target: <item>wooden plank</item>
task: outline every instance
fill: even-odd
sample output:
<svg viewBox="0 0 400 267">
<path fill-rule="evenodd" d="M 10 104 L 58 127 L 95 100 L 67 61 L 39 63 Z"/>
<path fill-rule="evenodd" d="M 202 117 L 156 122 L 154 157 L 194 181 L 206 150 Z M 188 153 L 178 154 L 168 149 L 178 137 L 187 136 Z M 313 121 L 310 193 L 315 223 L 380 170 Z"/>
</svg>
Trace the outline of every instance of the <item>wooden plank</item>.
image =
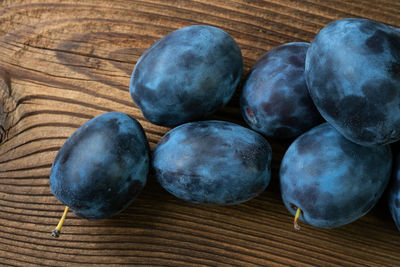
<svg viewBox="0 0 400 267">
<path fill-rule="evenodd" d="M 112 265 L 215 266 L 316 266 L 400 266 L 400 236 L 383 201 L 369 214 L 356 222 L 334 230 L 326 230 L 304 225 L 300 233 L 292 230 L 292 217 L 283 206 L 279 193 L 277 173 L 282 155 L 289 144 L 273 142 L 273 180 L 271 186 L 259 197 L 241 205 L 224 207 L 194 205 L 177 199 L 165 192 L 151 175 L 147 186 L 130 208 L 115 217 L 100 221 L 86 221 L 70 213 L 60 239 L 54 239 L 49 235 L 62 214 L 63 206 L 50 192 L 48 178 L 51 164 L 57 152 L 69 135 L 90 118 L 108 111 L 125 112 L 138 119 L 145 129 L 152 149 L 169 128 L 156 126 L 146 121 L 139 110 L 130 99 L 128 88 L 131 71 L 141 54 L 158 39 L 176 29 L 193 24 L 207 24 L 219 27 L 231 34 L 238 43 L 244 56 L 244 76 L 257 59 L 268 50 L 280 44 L 296 41 L 310 41 L 321 28 L 332 20 L 347 17 L 363 17 L 400 27 L 400 3 L 394 0 L 354 1 L 334 0 L 330 1 L 260 0 L 201 0 L 171 1 L 163 0 L 117 1 L 95 0 L 86 1 L 70 0 L 5 0 L 0 3 L 0 230 L 0 265 L 28 266 L 33 265 L 52 266 Z M 246 125 L 239 114 L 239 89 L 228 106 L 211 117 Z"/>
</svg>

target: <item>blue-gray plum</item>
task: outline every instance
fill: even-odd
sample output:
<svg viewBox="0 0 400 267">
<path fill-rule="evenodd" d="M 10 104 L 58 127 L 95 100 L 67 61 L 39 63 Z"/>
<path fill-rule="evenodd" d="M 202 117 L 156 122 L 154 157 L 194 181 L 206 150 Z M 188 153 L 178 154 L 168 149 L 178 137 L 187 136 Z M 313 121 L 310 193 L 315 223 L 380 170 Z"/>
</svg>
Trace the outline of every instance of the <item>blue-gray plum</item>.
<svg viewBox="0 0 400 267">
<path fill-rule="evenodd" d="M 400 231 L 400 153 L 398 152 L 397 152 L 393 166 L 391 182 L 389 186 L 388 191 L 389 209 L 391 213 L 395 223 L 399 231 Z"/>
<path fill-rule="evenodd" d="M 345 138 L 328 123 L 324 123 L 308 131 L 300 136 L 290 145 L 283 158 L 280 169 L 280 181 L 282 198 L 285 205 L 291 213 L 295 214 L 297 209 L 301 209 L 300 220 L 317 227 L 326 228 L 335 228 L 352 222 L 366 214 L 378 201 L 386 187 L 390 178 L 392 155 L 390 146 L 362 146 L 354 143 Z"/>
<path fill-rule="evenodd" d="M 334 21 L 323 28 L 316 36 L 307 52 L 305 68 L 306 80 L 310 94 L 317 108 L 325 119 L 342 134 L 351 141 L 363 145 L 384 145 L 400 140 L 400 32 L 389 26 L 368 19 L 350 18 Z"/>
<path fill-rule="evenodd" d="M 148 49 L 140 58 L 134 68 L 130 83 L 130 93 L 134 102 L 141 110 L 146 119 L 157 125 L 174 126 L 191 121 L 203 119 L 217 110 L 225 106 L 232 96 L 240 80 L 242 71 L 242 56 L 238 45 L 230 35 L 218 28 L 204 25 L 195 25 L 179 29 L 162 38 Z"/>
<path fill-rule="evenodd" d="M 181 199 L 194 203 L 225 205 L 231 205 L 241 203 L 258 196 L 268 186 L 270 179 L 271 148 L 266 139 L 259 134 L 251 130 L 229 122 L 217 121 L 188 122 L 171 130 L 158 142 L 153 154 L 152 163 L 156 176 L 160 184 L 170 193 Z"/>
<path fill-rule="evenodd" d="M 241 99 L 241 109 L 242 115 L 249 126 L 253 129 L 267 136 L 280 139 L 286 139 L 295 137 L 322 122 L 322 118 L 316 109 L 309 95 L 304 75 L 306 53 L 310 44 L 303 42 L 286 43 L 274 48 L 263 55 L 255 64 L 247 77 L 242 90 Z"/>
<path fill-rule="evenodd" d="M 110 217 L 120 212 L 129 206 L 145 185 L 149 169 L 149 146 L 143 128 L 136 120 L 124 113 L 116 112 L 110 112 L 95 117 L 84 124 L 69 137 L 59 151 L 52 165 L 50 177 L 50 186 L 52 193 L 78 216 L 91 220 L 101 219 Z"/>
</svg>

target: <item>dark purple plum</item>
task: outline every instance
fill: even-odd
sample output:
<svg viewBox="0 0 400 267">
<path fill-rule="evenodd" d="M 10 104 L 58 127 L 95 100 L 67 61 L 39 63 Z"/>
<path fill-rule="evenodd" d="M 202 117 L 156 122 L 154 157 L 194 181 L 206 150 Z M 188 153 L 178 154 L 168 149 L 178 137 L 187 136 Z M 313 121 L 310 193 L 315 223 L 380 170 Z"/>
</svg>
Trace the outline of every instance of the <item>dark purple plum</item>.
<svg viewBox="0 0 400 267">
<path fill-rule="evenodd" d="M 384 145 L 400 140 L 400 32 L 391 27 L 384 24 L 366 19 L 350 18 L 335 21 L 323 28 L 316 36 L 307 52 L 305 70 L 306 80 L 311 97 L 323 117 L 346 138 L 361 145 Z"/>
<path fill-rule="evenodd" d="M 50 177 L 50 187 L 53 194 L 76 214 L 80 217 L 92 220 L 107 218 L 119 213 L 130 205 L 145 185 L 149 169 L 149 146 L 143 129 L 137 121 L 124 113 L 116 112 L 109 112 L 96 117 L 88 121 L 69 137 L 59 151 L 52 165 Z"/>
<path fill-rule="evenodd" d="M 366 214 L 379 200 L 389 181 L 392 161 L 392 155 L 390 146 L 362 146 L 354 143 L 345 138 L 328 123 L 324 123 L 299 136 L 290 146 L 283 157 L 280 169 L 280 179 L 282 199 L 288 210 L 294 215 L 299 207 L 301 211 L 300 220 L 316 227 L 327 228 L 335 228 L 352 222 Z"/>
<path fill-rule="evenodd" d="M 255 64 L 247 77 L 242 90 L 241 99 L 241 111 L 244 118 L 248 125 L 253 129 L 267 136 L 279 139 L 286 139 L 295 137 L 315 126 L 322 122 L 322 118 L 316 109 L 309 95 L 304 75 L 306 53 L 310 44 L 302 42 L 294 42 L 285 44 L 274 48 L 263 55 Z"/>
<path fill-rule="evenodd" d="M 391 213 L 395 223 L 399 231 L 400 231 L 400 154 L 398 151 L 396 154 L 395 161 L 393 165 L 392 175 L 391 182 L 389 186 L 388 191 L 389 209 Z"/>
<path fill-rule="evenodd" d="M 170 193 L 181 199 L 194 203 L 225 205 L 231 205 L 241 203 L 258 196 L 269 184 L 271 173 L 270 169 L 271 157 L 271 149 L 269 143 L 261 135 L 251 130 L 232 123 L 220 121 L 203 121 L 184 124 L 169 131 L 160 141 L 154 151 L 152 161 L 156 176 L 160 184 Z"/>
<path fill-rule="evenodd" d="M 200 120 L 210 115 L 227 104 L 231 98 L 240 80 L 242 71 L 242 56 L 238 45 L 230 35 L 218 28 L 204 25 L 195 25 L 179 29 L 161 39 L 147 50 L 138 61 L 132 73 L 130 85 L 130 93 L 133 100 L 140 109 L 145 117 L 151 122 L 158 125 L 175 126 L 189 121 Z"/>
</svg>

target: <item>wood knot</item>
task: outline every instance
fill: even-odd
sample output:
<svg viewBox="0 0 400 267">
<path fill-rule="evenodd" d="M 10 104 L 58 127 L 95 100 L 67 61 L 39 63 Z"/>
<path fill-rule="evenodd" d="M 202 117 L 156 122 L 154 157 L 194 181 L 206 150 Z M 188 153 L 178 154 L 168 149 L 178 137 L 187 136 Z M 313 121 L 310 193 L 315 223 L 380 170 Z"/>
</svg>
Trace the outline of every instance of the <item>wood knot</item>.
<svg viewBox="0 0 400 267">
<path fill-rule="evenodd" d="M 6 127 L 5 125 L 8 112 L 6 110 L 5 106 L 11 94 L 10 77 L 8 73 L 2 70 L 0 70 L 0 143 L 4 140 L 6 132 Z"/>
</svg>

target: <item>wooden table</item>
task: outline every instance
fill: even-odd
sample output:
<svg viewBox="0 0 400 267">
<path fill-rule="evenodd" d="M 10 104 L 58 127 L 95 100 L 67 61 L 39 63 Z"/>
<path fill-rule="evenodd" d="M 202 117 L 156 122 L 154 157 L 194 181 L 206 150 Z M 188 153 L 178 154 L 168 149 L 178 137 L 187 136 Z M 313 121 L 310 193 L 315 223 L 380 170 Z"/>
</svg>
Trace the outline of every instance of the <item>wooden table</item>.
<svg viewBox="0 0 400 267">
<path fill-rule="evenodd" d="M 271 143 L 274 151 L 272 184 L 260 197 L 240 205 L 227 207 L 194 205 L 175 198 L 160 187 L 153 176 L 149 177 L 148 185 L 131 207 L 113 218 L 99 221 L 88 221 L 69 214 L 60 238 L 56 239 L 49 235 L 58 222 L 64 207 L 51 193 L 49 187 L 49 173 L 51 164 L 57 152 L 67 138 L 81 125 L 92 117 L 108 111 L 125 112 L 138 119 L 145 129 L 152 149 L 168 128 L 155 126 L 146 121 L 131 100 L 128 89 L 130 75 L 135 63 L 143 52 L 158 39 L 178 28 L 194 24 L 210 24 L 221 28 L 233 36 L 240 45 L 244 58 L 244 75 L 263 53 L 280 44 L 296 41 L 310 41 L 321 28 L 333 20 L 346 17 L 365 17 L 400 27 L 400 4 L 397 0 L 355 1 L 331 0 L 327 1 L 263 0 L 222 0 L 170 1 L 164 0 L 118 1 L 96 0 L 87 1 L 69 0 L 2 0 L 0 4 L 0 131 L 2 139 L 0 145 L 0 265 L 49 265 L 66 266 L 131 264 L 136 265 L 193 266 L 197 265 L 224 266 L 282 265 L 303 266 L 317 265 L 358 266 L 400 266 L 400 236 L 383 201 L 369 214 L 356 222 L 334 230 L 324 230 L 305 225 L 300 232 L 294 232 L 292 225 L 293 219 L 284 206 L 280 198 L 277 172 L 280 160 L 288 144 Z M 212 117 L 245 125 L 238 111 L 238 91 L 228 106 Z"/>
</svg>

